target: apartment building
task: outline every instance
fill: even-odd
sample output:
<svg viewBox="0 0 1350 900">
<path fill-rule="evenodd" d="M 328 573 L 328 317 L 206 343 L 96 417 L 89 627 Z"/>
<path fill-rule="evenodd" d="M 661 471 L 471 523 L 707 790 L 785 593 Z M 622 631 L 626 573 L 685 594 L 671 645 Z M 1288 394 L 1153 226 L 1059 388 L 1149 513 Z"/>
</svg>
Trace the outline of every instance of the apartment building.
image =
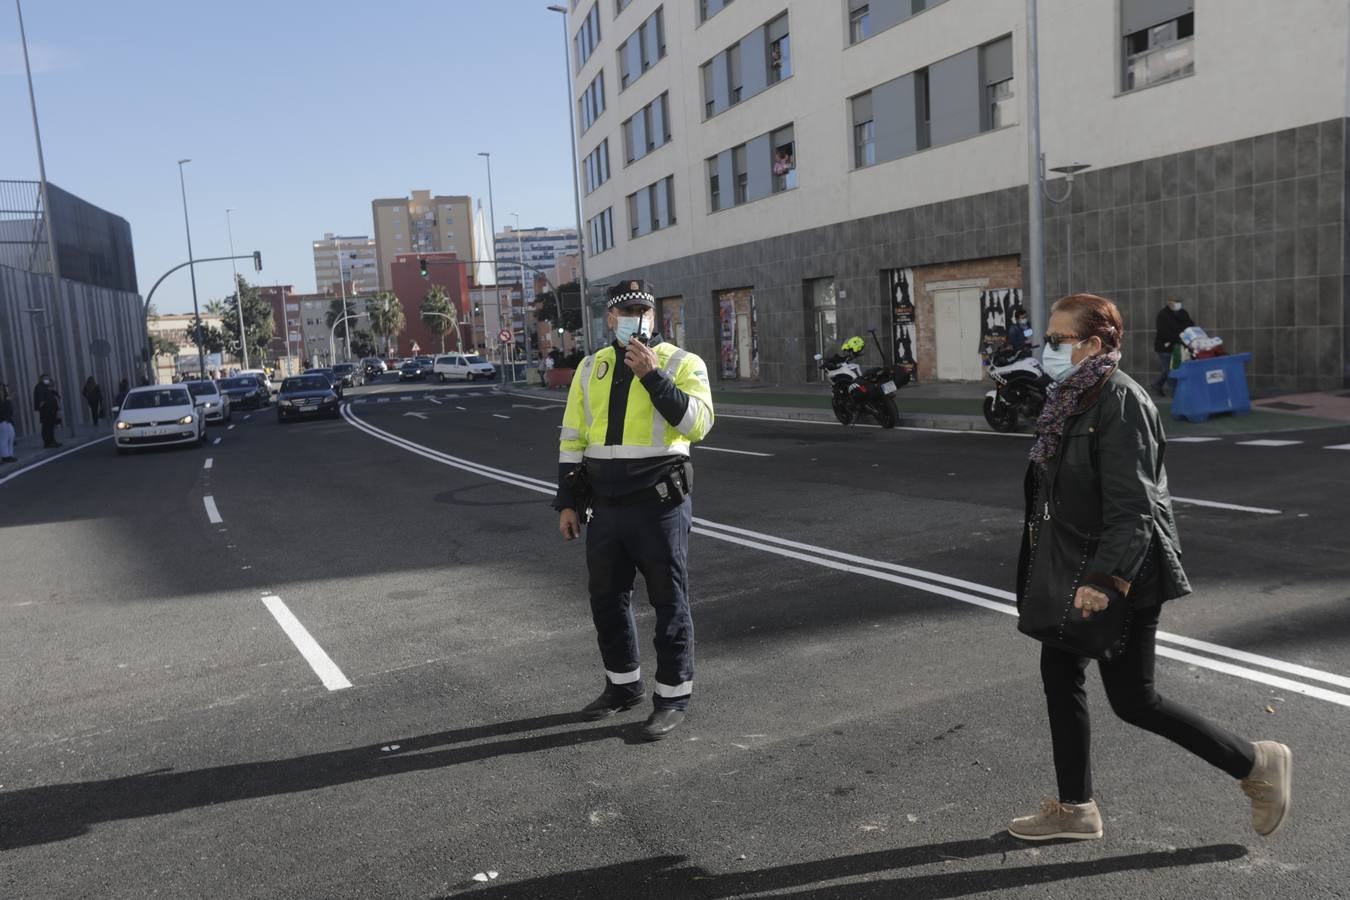
<svg viewBox="0 0 1350 900">
<path fill-rule="evenodd" d="M 570 11 L 587 266 L 593 310 L 607 283 L 642 275 L 657 286 L 663 329 L 703 356 L 723 382 L 796 383 L 816 377 L 811 355 L 875 327 L 888 352 L 913 363 L 921 379 L 974 380 L 981 376 L 980 346 L 998 337 L 1022 295 L 1029 255 L 1026 2 L 1018 0 L 581 0 Z M 1168 294 L 1182 297 L 1198 324 L 1223 337 L 1230 352 L 1251 352 L 1253 388 L 1336 388 L 1350 381 L 1350 337 L 1347 333 L 1346 121 L 1350 7 L 1340 0 L 1306 0 L 1294 7 L 1252 0 L 1080 0 L 1039 5 L 1039 75 L 1046 200 L 1044 213 L 1046 294 L 1091 291 L 1115 298 L 1126 317 L 1125 366 L 1141 379 L 1155 373 L 1152 320 Z M 1053 170 L 1085 163 L 1071 183 Z"/>
<path fill-rule="evenodd" d="M 474 259 L 472 204 L 469 196 L 451 195 L 432 195 L 430 191 L 412 191 L 409 197 L 372 200 L 372 208 L 380 289 L 392 290 L 392 269 L 396 256 L 401 253 L 453 253 L 462 260 Z"/>
<path fill-rule="evenodd" d="M 376 241 L 365 235 L 345 236 L 326 233 L 323 239 L 312 242 L 315 274 L 315 289 L 319 292 L 331 292 L 340 294 L 343 289 L 350 295 L 361 294 L 372 294 L 379 290 L 379 267 L 376 249 Z"/>
<path fill-rule="evenodd" d="M 552 280 L 557 259 L 579 253 L 579 236 L 575 229 L 550 229 L 537 227 L 517 230 L 510 228 L 496 234 L 494 243 L 499 280 L 503 283 L 520 283 L 525 285 L 525 301 L 532 302 L 535 296 L 534 278 L 542 273 Z M 516 262 L 523 258 L 525 265 L 523 272 Z"/>
</svg>

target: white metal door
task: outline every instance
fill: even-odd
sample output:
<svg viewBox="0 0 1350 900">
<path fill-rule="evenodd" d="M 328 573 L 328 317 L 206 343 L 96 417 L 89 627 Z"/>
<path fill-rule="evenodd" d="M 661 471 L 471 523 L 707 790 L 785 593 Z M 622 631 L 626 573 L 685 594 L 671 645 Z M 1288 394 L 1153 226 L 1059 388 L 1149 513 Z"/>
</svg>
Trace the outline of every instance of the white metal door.
<svg viewBox="0 0 1350 900">
<path fill-rule="evenodd" d="M 980 328 L 980 289 L 954 289 L 934 292 L 937 379 L 953 381 L 978 381 L 982 376 L 978 347 Z"/>
</svg>

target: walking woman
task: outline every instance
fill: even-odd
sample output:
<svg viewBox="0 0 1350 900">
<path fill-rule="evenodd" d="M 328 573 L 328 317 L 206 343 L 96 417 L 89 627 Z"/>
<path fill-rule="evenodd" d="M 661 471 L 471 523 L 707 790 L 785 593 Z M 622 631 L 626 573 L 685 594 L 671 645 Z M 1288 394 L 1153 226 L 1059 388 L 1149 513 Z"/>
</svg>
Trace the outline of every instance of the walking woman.
<svg viewBox="0 0 1350 900">
<path fill-rule="evenodd" d="M 97 427 L 100 423 L 103 414 L 104 400 L 101 388 L 97 383 L 93 375 L 89 375 L 85 383 L 82 392 L 89 408 L 93 425 Z"/>
<path fill-rule="evenodd" d="M 0 464 L 17 462 L 14 452 L 15 432 L 13 424 L 14 413 L 12 400 L 9 393 L 8 386 L 0 381 Z"/>
<path fill-rule="evenodd" d="M 1121 314 L 1111 301 L 1091 294 L 1073 294 L 1053 305 L 1042 363 L 1055 384 L 1039 420 L 1026 480 L 1026 511 L 1018 574 L 1019 629 L 1042 642 L 1040 667 L 1048 708 L 1058 796 L 1045 801 L 1038 813 L 1012 820 L 1009 833 L 1024 840 L 1101 838 L 1102 818 L 1094 798 L 1085 674 L 1090 659 L 1097 659 L 1107 697 L 1117 717 L 1166 738 L 1237 779 L 1250 800 L 1253 829 L 1270 836 L 1283 824 L 1291 802 L 1291 752 L 1284 744 L 1267 741 L 1251 744 L 1159 695 L 1154 688 L 1155 640 L 1163 603 L 1192 592 L 1181 564 L 1181 553 L 1163 461 L 1165 442 L 1160 417 L 1147 392 L 1119 369 L 1123 332 Z"/>
</svg>

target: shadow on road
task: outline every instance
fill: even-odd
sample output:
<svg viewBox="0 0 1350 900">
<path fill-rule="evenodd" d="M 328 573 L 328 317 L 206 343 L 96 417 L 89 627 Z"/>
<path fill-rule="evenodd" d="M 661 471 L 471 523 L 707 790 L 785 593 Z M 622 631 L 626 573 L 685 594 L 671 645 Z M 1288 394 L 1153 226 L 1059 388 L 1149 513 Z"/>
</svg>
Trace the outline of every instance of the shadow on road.
<svg viewBox="0 0 1350 900">
<path fill-rule="evenodd" d="M 908 900 L 938 900 L 1134 870 L 1153 870 L 1233 861 L 1247 856 L 1247 849 L 1239 845 L 1221 844 L 1163 852 L 1150 852 L 1082 861 L 888 878 L 858 884 L 809 887 L 841 879 L 886 873 L 892 870 L 997 855 L 1027 848 L 1001 832 L 988 838 L 893 849 L 738 873 L 712 874 L 682 856 L 664 856 L 515 882 L 466 887 L 456 895 L 498 900 L 536 900 L 541 897 L 598 900 L 639 897 L 649 900 L 684 900 L 689 897 L 710 900 L 802 888 L 808 889 L 774 896 L 821 900 L 829 898 L 904 898 Z"/>
<path fill-rule="evenodd" d="M 0 851 L 66 840 L 84 834 L 97 823 L 168 814 L 228 802 L 314 790 L 398 774 L 436 769 L 498 757 L 547 751 L 611 739 L 639 744 L 638 723 L 565 731 L 462 746 L 468 742 L 581 723 L 578 713 L 565 713 L 440 732 L 368 746 L 295 757 L 291 759 L 227 765 L 182 772 L 161 770 L 106 780 L 45 786 L 0 793 Z"/>
</svg>

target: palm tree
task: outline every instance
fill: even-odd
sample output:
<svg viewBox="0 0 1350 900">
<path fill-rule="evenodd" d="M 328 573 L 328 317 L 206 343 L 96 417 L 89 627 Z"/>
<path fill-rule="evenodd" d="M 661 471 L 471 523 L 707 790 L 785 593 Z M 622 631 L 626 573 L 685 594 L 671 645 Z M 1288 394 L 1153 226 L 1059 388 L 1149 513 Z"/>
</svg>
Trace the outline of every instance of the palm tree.
<svg viewBox="0 0 1350 900">
<path fill-rule="evenodd" d="M 229 310 L 224 300 L 217 299 L 208 301 L 203 307 L 203 311 L 206 315 L 218 318 L 223 319 Z"/>
<path fill-rule="evenodd" d="M 370 320 L 370 328 L 373 333 L 385 338 L 385 353 L 389 352 L 391 340 L 403 331 L 406 326 L 406 319 L 401 303 L 391 292 L 382 291 L 367 301 L 366 307 Z"/>
<path fill-rule="evenodd" d="M 451 303 L 443 286 L 435 285 L 430 288 L 421 306 L 420 312 L 423 323 L 440 338 L 440 352 L 445 353 L 445 332 L 454 327 L 458 339 L 457 314 L 455 306 Z"/>
</svg>

